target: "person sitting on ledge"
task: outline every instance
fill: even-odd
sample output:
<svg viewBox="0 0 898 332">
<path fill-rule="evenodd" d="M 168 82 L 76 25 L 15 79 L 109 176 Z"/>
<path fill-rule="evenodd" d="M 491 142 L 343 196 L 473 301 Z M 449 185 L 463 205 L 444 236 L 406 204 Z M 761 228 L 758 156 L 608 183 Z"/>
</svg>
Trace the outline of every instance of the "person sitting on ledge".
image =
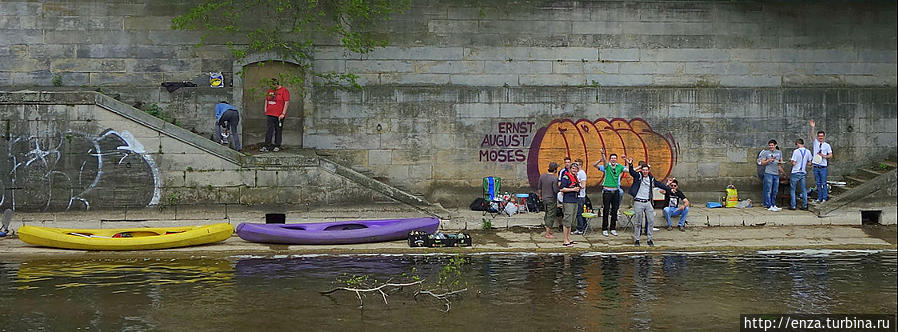
<svg viewBox="0 0 898 332">
<path fill-rule="evenodd" d="M 662 190 L 665 194 L 665 206 L 662 211 L 667 222 L 667 229 L 669 232 L 672 228 L 671 216 L 680 216 L 680 220 L 678 224 L 678 229 L 681 231 L 685 231 L 685 224 L 689 209 L 689 201 L 683 192 L 679 190 L 677 178 L 672 178 L 667 181 L 667 185 L 671 190 Z"/>
</svg>

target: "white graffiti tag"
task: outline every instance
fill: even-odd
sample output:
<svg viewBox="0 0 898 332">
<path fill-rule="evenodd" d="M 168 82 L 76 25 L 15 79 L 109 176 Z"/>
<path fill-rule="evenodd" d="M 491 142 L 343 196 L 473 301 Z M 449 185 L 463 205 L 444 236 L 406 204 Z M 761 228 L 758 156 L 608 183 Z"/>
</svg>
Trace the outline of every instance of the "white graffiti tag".
<svg viewBox="0 0 898 332">
<path fill-rule="evenodd" d="M 73 208 L 119 207 L 145 206 L 158 204 L 161 190 L 161 179 L 155 162 L 133 135 L 126 131 L 120 133 L 113 130 L 107 130 L 97 136 L 72 131 L 68 131 L 47 137 L 11 137 L 7 144 L 7 159 L 0 162 L 0 185 L 0 207 L 21 210 L 44 211 L 69 210 Z"/>
</svg>

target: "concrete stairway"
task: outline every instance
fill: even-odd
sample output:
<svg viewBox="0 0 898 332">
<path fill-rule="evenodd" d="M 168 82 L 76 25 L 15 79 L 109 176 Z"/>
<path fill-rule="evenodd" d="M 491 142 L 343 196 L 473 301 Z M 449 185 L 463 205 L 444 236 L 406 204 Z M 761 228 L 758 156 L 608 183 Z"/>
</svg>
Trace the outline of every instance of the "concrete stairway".
<svg viewBox="0 0 898 332">
<path fill-rule="evenodd" d="M 444 219 L 449 218 L 449 212 L 440 206 L 429 203 L 419 194 L 410 193 L 404 190 L 377 180 L 373 174 L 359 172 L 317 154 L 314 149 L 291 149 L 283 152 L 271 153 L 264 153 L 253 155 L 245 155 L 242 159 L 242 167 L 249 168 L 276 169 L 280 168 L 317 167 L 326 172 L 340 176 L 356 184 L 379 193 L 393 200 L 407 205 L 427 214 Z"/>
<path fill-rule="evenodd" d="M 43 93 L 35 94 L 39 99 L 56 100 L 79 99 L 80 103 L 90 102 L 132 121 L 164 133 L 177 140 L 245 168 L 266 169 L 317 167 L 329 173 L 337 175 L 361 186 L 370 189 L 396 201 L 406 204 L 424 213 L 444 219 L 449 218 L 449 212 L 437 204 L 431 204 L 419 194 L 413 194 L 380 181 L 370 174 L 364 174 L 320 156 L 313 149 L 292 149 L 277 153 L 265 153 L 252 155 L 235 151 L 214 142 L 206 138 L 147 114 L 133 107 L 104 94 L 93 92 L 67 92 L 63 93 Z M 25 99 L 33 94 L 15 94 Z"/>
<path fill-rule="evenodd" d="M 894 191 L 898 181 L 896 181 L 896 173 L 898 173 L 898 163 L 893 160 L 885 160 L 877 163 L 871 166 L 859 169 L 855 172 L 851 174 L 843 176 L 846 186 L 833 186 L 831 192 L 831 196 L 830 200 L 821 204 L 813 205 L 809 209 L 819 216 L 825 216 L 851 203 L 870 198 L 871 195 L 875 195 L 884 191 L 890 190 Z"/>
</svg>

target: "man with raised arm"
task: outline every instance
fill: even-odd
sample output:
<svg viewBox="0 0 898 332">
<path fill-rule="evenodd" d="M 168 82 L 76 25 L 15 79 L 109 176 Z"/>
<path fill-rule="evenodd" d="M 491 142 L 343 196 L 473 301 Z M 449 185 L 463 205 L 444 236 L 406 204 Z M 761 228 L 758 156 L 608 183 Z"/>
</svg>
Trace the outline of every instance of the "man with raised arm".
<svg viewBox="0 0 898 332">
<path fill-rule="evenodd" d="M 606 163 L 605 151 L 603 147 L 601 150 L 601 159 L 592 165 L 605 174 L 602 184 L 603 188 L 602 200 L 603 204 L 602 217 L 603 217 L 602 226 L 602 235 L 609 236 L 609 230 L 612 235 L 617 236 L 616 227 L 618 216 L 618 210 L 620 205 L 621 197 L 619 194 L 620 182 L 620 178 L 626 168 L 617 162 L 618 158 L 617 154 L 610 154 L 608 163 Z M 609 225 L 609 217 L 610 219 L 610 228 Z"/>
<path fill-rule="evenodd" d="M 653 226 L 655 214 L 652 199 L 653 191 L 653 187 L 657 187 L 665 191 L 669 192 L 670 188 L 654 178 L 650 171 L 651 166 L 647 163 L 641 165 L 638 169 L 634 169 L 633 165 L 633 161 L 631 158 L 626 160 L 629 166 L 629 173 L 633 178 L 633 183 L 629 189 L 629 193 L 634 199 L 633 207 L 636 214 L 633 233 L 635 246 L 640 246 L 640 238 L 643 221 L 645 222 L 645 226 L 647 238 L 647 244 L 654 247 L 653 238 Z"/>
<path fill-rule="evenodd" d="M 829 200 L 827 180 L 828 174 L 828 160 L 833 157 L 831 144 L 825 142 L 825 133 L 823 130 L 817 131 L 815 136 L 816 123 L 812 118 L 809 122 L 811 130 L 811 139 L 813 143 L 813 154 L 812 161 L 817 193 L 817 202 L 823 202 Z"/>
<path fill-rule="evenodd" d="M 671 217 L 680 216 L 678 227 L 679 231 L 685 231 L 685 224 L 689 209 L 689 201 L 683 192 L 679 188 L 678 182 L 674 177 L 667 180 L 667 186 L 671 189 L 664 191 L 666 205 L 662 210 L 667 223 L 667 230 L 670 231 L 672 227 Z"/>
</svg>

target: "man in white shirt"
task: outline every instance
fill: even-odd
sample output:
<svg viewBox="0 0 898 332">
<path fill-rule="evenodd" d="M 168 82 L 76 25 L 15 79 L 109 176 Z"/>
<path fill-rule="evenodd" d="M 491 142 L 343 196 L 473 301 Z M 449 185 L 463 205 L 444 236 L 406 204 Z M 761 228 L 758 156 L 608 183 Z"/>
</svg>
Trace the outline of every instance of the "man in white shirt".
<svg viewBox="0 0 898 332">
<path fill-rule="evenodd" d="M 793 151 L 791 159 L 792 168 L 790 176 L 790 210 L 796 210 L 796 199 L 795 195 L 796 187 L 800 187 L 803 203 L 802 210 L 806 210 L 808 202 L 807 200 L 806 173 L 807 166 L 810 164 L 811 158 L 811 152 L 805 148 L 803 139 L 800 138 L 795 141 L 797 148 Z"/>
<path fill-rule="evenodd" d="M 578 193 L 577 228 L 572 234 L 580 235 L 584 233 L 586 229 L 586 219 L 582 215 L 584 208 L 586 196 L 586 185 L 587 175 L 585 170 L 581 168 L 576 175 L 578 182 L 582 184 L 580 192 Z M 584 165 L 583 160 L 579 158 L 574 161 L 580 165 Z"/>
<path fill-rule="evenodd" d="M 812 159 L 816 188 L 818 202 L 823 202 L 829 200 L 828 193 L 828 186 L 826 182 L 828 174 L 828 159 L 832 158 L 832 148 L 829 143 L 825 143 L 825 132 L 821 130 L 816 132 L 816 139 L 814 139 L 815 126 L 816 124 L 812 118 L 809 122 L 811 129 L 811 136 L 813 143 L 813 154 Z"/>
</svg>

